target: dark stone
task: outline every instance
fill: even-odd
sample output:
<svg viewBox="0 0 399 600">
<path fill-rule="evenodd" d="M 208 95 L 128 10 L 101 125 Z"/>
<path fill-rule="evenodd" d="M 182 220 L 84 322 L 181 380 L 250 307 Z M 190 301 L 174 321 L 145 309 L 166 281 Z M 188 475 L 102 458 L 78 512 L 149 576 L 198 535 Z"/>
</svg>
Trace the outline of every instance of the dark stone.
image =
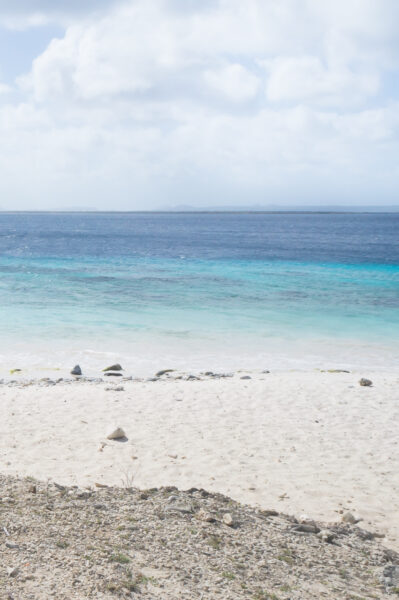
<svg viewBox="0 0 399 600">
<path fill-rule="evenodd" d="M 164 375 L 165 374 L 170 373 L 175 371 L 172 369 L 165 369 L 156 373 L 155 377 L 160 377 Z"/>
<path fill-rule="evenodd" d="M 103 372 L 112 371 L 119 371 L 123 370 L 120 364 L 114 364 L 110 366 L 103 369 Z"/>
<path fill-rule="evenodd" d="M 75 365 L 75 366 L 71 371 L 70 373 L 73 375 L 78 376 L 82 375 L 82 373 L 81 369 L 79 365 Z"/>
<path fill-rule="evenodd" d="M 121 377 L 123 376 L 122 373 L 119 372 L 109 371 L 105 373 L 104 372 L 104 376 L 114 376 Z"/>
<path fill-rule="evenodd" d="M 299 524 L 301 525 L 294 526 L 292 530 L 292 531 L 299 532 L 308 533 L 312 533 L 316 534 L 320 532 L 320 530 L 317 526 L 309 524 Z"/>
<path fill-rule="evenodd" d="M 372 381 L 368 379 L 364 378 L 361 378 L 359 382 L 360 386 L 369 387 L 373 385 Z"/>
</svg>

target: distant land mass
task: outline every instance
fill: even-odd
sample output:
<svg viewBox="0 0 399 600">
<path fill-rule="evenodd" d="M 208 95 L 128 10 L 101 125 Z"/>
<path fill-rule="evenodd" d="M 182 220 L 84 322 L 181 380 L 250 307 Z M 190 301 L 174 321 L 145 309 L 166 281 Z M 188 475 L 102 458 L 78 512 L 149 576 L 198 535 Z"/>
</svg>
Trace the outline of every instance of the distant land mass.
<svg viewBox="0 0 399 600">
<path fill-rule="evenodd" d="M 357 205 L 353 206 L 347 205 L 326 205 L 322 206 L 308 205 L 272 205 L 228 206 L 206 207 L 197 207 L 189 205 L 177 205 L 179 206 L 165 207 L 155 212 L 399 212 L 399 205 L 388 205 L 384 206 L 372 205 Z"/>
<path fill-rule="evenodd" d="M 96 207 L 82 206 L 61 207 L 57 208 L 29 209 L 8 209 L 0 206 L 0 213 L 94 213 L 187 213 L 268 213 L 281 213 L 285 212 L 290 213 L 395 213 L 399 212 L 399 205 L 385 205 L 381 206 L 373 205 L 357 205 L 353 206 L 347 205 L 327 205 L 323 206 L 307 205 L 270 205 L 264 206 L 260 205 L 240 206 L 205 206 L 178 205 L 174 206 L 167 206 L 154 209 L 121 209 L 109 210 Z"/>
</svg>

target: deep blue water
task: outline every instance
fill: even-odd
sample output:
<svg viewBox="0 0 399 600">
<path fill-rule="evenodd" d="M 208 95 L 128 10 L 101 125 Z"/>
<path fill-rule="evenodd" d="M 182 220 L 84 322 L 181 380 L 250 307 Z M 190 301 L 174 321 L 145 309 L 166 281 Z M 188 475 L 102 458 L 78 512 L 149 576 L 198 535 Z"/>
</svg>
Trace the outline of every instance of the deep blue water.
<svg viewBox="0 0 399 600">
<path fill-rule="evenodd" d="M 356 355 L 357 364 L 380 359 L 387 364 L 397 361 L 399 346 L 399 214 L 248 214 L 52 213 L 0 213 L 0 361 L 7 365 L 14 351 L 18 360 L 61 361 L 63 357 L 82 352 L 103 357 L 107 353 L 133 361 L 172 361 L 203 364 L 206 356 L 224 366 L 234 357 L 254 366 L 272 362 L 276 365 L 330 361 L 341 364 Z"/>
</svg>

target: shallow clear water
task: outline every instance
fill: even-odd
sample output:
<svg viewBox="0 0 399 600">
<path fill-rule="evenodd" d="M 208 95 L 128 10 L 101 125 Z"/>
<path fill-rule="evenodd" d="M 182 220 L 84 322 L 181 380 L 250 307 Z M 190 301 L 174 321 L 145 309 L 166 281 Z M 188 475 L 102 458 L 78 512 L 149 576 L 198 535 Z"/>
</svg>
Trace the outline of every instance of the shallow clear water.
<svg viewBox="0 0 399 600">
<path fill-rule="evenodd" d="M 398 362 L 399 347 L 399 214 L 151 214 L 147 213 L 35 214 L 0 214 L 0 364 L 5 368 L 30 365 L 59 366 L 80 361 L 94 368 L 115 357 L 140 371 L 168 365 L 189 368 L 263 368 L 272 367 L 365 366 L 388 367 Z"/>
</svg>

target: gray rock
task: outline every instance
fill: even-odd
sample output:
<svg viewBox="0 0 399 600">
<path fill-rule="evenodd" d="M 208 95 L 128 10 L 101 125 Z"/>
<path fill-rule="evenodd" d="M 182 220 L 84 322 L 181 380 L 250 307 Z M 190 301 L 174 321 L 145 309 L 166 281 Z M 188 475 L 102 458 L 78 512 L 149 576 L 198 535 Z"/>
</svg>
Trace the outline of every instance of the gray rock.
<svg viewBox="0 0 399 600">
<path fill-rule="evenodd" d="M 399 588 L 399 566 L 390 564 L 392 565 L 386 565 L 383 571 L 381 579 L 383 584 L 388 587 Z"/>
<path fill-rule="evenodd" d="M 123 370 L 120 364 L 116 363 L 118 364 L 114 364 L 103 369 L 103 372 L 112 371 L 119 371 Z"/>
<path fill-rule="evenodd" d="M 165 369 L 156 373 L 155 377 L 160 377 L 164 375 L 169 373 L 174 372 L 174 369 Z"/>
<path fill-rule="evenodd" d="M 124 428 L 118 427 L 110 433 L 107 437 L 108 440 L 116 440 L 124 438 L 126 438 L 126 435 L 123 429 Z"/>
<path fill-rule="evenodd" d="M 373 385 L 372 381 L 368 379 L 364 378 L 361 378 L 359 381 L 360 386 L 369 387 Z"/>
<path fill-rule="evenodd" d="M 320 532 L 320 528 L 319 528 L 315 525 L 312 524 L 302 523 L 303 524 L 295 525 L 292 530 L 298 532 L 308 533 L 312 533 L 316 534 Z"/>
<path fill-rule="evenodd" d="M 358 521 L 354 516 L 352 513 L 348 512 L 342 516 L 342 522 L 350 524 L 356 524 Z"/>
<path fill-rule="evenodd" d="M 245 380 L 253 379 L 250 377 L 252 376 L 246 375 L 243 376 L 242 375 L 240 379 Z"/>
<path fill-rule="evenodd" d="M 203 508 L 202 508 L 196 513 L 195 517 L 199 520 L 205 522 L 212 523 L 216 521 L 216 519 L 207 511 Z"/>
<path fill-rule="evenodd" d="M 321 530 L 317 535 L 317 537 L 321 540 L 326 543 L 333 543 L 334 539 L 336 538 L 336 534 L 334 532 L 327 530 Z"/>
<path fill-rule="evenodd" d="M 105 391 L 115 391 L 119 392 L 120 391 L 124 391 L 124 387 L 122 386 L 116 386 L 112 387 L 107 387 L 106 386 Z"/>
<path fill-rule="evenodd" d="M 9 577 L 15 577 L 18 575 L 19 571 L 18 567 L 8 567 L 7 569 L 7 573 Z"/>
<path fill-rule="evenodd" d="M 222 518 L 222 522 L 226 525 L 233 528 L 234 522 L 232 515 L 229 513 L 225 513 Z"/>
<path fill-rule="evenodd" d="M 121 377 L 123 376 L 122 373 L 115 371 L 109 371 L 104 373 L 104 376 L 112 376 Z"/>
<path fill-rule="evenodd" d="M 172 504 L 165 507 L 165 511 L 172 512 L 177 512 L 185 514 L 190 514 L 194 511 L 193 510 L 191 505 L 181 505 L 173 504 L 172 502 Z"/>
<path fill-rule="evenodd" d="M 70 373 L 73 375 L 78 376 L 82 375 L 82 373 L 81 369 L 79 365 L 75 365 L 73 369 L 72 369 Z"/>
</svg>

